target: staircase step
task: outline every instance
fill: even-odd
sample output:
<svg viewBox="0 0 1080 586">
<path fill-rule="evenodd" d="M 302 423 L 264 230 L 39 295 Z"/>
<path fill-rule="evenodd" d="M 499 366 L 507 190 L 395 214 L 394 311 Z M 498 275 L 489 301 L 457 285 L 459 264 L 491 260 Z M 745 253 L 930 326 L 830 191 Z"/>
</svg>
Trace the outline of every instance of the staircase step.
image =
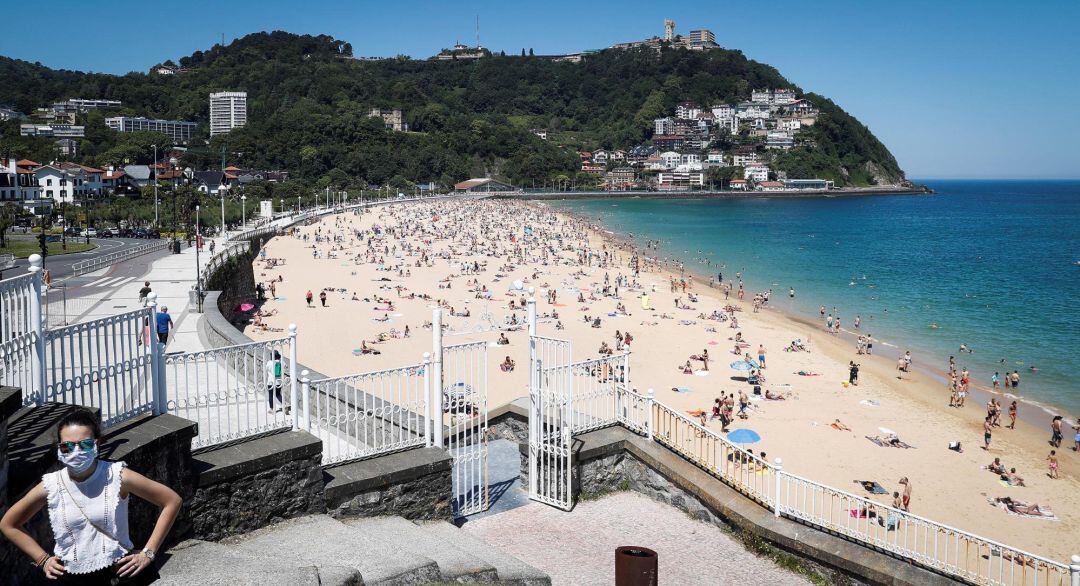
<svg viewBox="0 0 1080 586">
<path fill-rule="evenodd" d="M 513 584 L 519 586 L 551 586 L 551 580 L 547 574 L 509 554 L 447 522 L 422 522 L 417 525 L 439 540 L 476 557 L 496 568 L 500 584 Z"/>
<path fill-rule="evenodd" d="M 166 552 L 159 572 L 162 579 L 154 584 L 165 586 L 260 586 L 264 584 L 274 584 L 278 586 L 351 586 L 363 584 L 359 573 L 356 569 L 342 566 L 326 566 L 318 567 L 299 561 L 290 561 L 286 558 L 275 558 L 248 555 L 226 545 L 198 540 L 189 540 L 175 546 Z"/>
<path fill-rule="evenodd" d="M 405 549 L 427 557 L 436 561 L 444 581 L 461 583 L 480 584 L 497 583 L 499 578 L 495 567 L 474 555 L 454 547 L 454 542 L 449 542 L 436 536 L 410 521 L 398 516 L 373 517 L 348 519 L 342 520 L 345 524 L 361 532 L 366 536 L 387 542 L 397 542 Z"/>
<path fill-rule="evenodd" d="M 249 555 L 301 560 L 321 568 L 325 566 L 346 566 L 358 570 L 366 585 L 384 584 L 391 585 L 427 584 L 439 581 L 441 577 L 436 563 L 429 558 L 406 550 L 401 543 L 367 536 L 359 531 L 325 515 L 311 515 L 293 519 L 269 526 L 244 535 L 229 539 L 224 542 Z"/>
</svg>

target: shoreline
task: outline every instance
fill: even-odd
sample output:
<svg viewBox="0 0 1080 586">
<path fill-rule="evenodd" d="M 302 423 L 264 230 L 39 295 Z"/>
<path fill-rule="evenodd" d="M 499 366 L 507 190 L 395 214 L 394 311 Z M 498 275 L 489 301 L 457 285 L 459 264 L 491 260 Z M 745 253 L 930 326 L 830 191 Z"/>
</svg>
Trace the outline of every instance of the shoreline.
<svg viewBox="0 0 1080 586">
<path fill-rule="evenodd" d="M 643 250 L 630 235 L 613 230 L 603 223 L 602 217 L 593 217 L 562 209 L 551 208 L 554 213 L 566 215 L 586 224 L 601 238 L 661 265 L 674 274 L 684 274 L 706 290 L 710 290 L 711 277 L 696 263 L 682 261 L 676 258 L 658 257 L 653 250 Z M 1072 410 L 1056 403 L 1019 396 L 1004 388 L 998 391 L 983 383 L 972 382 L 969 386 L 969 397 L 984 405 L 994 396 L 1003 402 L 1002 407 L 1006 411 L 1009 401 L 1016 400 L 1020 408 L 1018 419 L 1048 429 L 1050 418 L 1061 415 L 1068 427 L 1075 425 L 1080 418 L 1080 413 L 1074 418 L 1070 416 Z M 838 338 L 824 331 L 823 324 L 817 322 L 813 315 L 782 306 L 775 299 L 771 304 L 762 308 L 779 314 L 800 326 L 811 328 L 816 334 Z M 894 363 L 903 353 L 899 345 L 874 335 L 874 343 L 885 348 L 884 354 L 880 350 L 872 356 L 887 356 Z M 927 366 L 925 360 L 918 360 L 913 366 L 913 370 L 935 378 L 944 387 L 948 375 L 944 370 Z M 917 341 L 905 347 L 917 356 L 934 357 L 935 353 L 923 347 Z M 860 333 L 842 327 L 840 337 L 853 348 Z M 1044 417 L 1037 420 L 1032 413 L 1041 413 Z M 713 289 L 719 294 L 721 290 L 714 285 Z M 752 297 L 752 291 L 746 293 Z"/>
<path fill-rule="evenodd" d="M 742 199 L 765 198 L 823 198 L 877 195 L 934 195 L 935 191 L 924 184 L 911 187 L 899 186 L 861 187 L 839 188 L 828 190 L 810 189 L 779 191 L 704 190 L 686 191 L 578 191 L 506 193 L 493 194 L 492 199 L 537 201 L 588 199 L 620 199 L 629 198 L 652 199 Z"/>
</svg>

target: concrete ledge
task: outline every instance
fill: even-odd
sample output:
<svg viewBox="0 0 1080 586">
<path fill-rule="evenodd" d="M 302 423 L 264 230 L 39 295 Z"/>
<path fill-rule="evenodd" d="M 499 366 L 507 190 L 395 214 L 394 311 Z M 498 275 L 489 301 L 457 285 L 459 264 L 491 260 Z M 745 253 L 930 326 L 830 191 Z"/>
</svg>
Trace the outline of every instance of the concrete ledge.
<svg viewBox="0 0 1080 586">
<path fill-rule="evenodd" d="M 392 514 L 411 519 L 450 519 L 452 515 L 450 504 L 452 459 L 446 450 L 434 448 L 418 448 L 325 469 L 326 485 L 325 492 L 330 514 L 334 516 L 370 516 Z"/>
<path fill-rule="evenodd" d="M 300 431 L 288 431 L 221 448 L 202 452 L 192 457 L 197 475 L 197 488 L 217 484 L 264 470 L 268 470 L 297 459 L 310 459 L 318 456 L 321 461 L 322 445 L 320 439 L 306 432 Z"/>
<path fill-rule="evenodd" d="M 528 442 L 529 398 L 519 398 L 507 404 L 494 408 L 489 412 L 488 421 L 488 435 L 493 438 L 510 440 L 522 444 Z"/>
<path fill-rule="evenodd" d="M 611 465 L 604 473 L 622 468 L 622 459 L 634 460 L 661 477 L 666 483 L 656 483 L 656 479 L 644 479 L 631 473 L 604 478 L 602 482 L 610 489 L 612 483 L 625 485 L 656 498 L 655 492 L 668 493 L 661 499 L 700 517 L 706 517 L 709 511 L 725 524 L 762 539 L 802 558 L 871 584 L 895 585 L 958 584 L 955 580 L 882 552 L 787 518 L 778 518 L 771 512 L 725 484 L 711 474 L 657 443 L 617 426 L 584 434 L 574 439 L 574 468 L 580 483 L 594 489 L 598 486 L 588 475 L 601 475 L 597 470 L 587 470 L 591 464 L 607 459 Z M 645 489 L 634 485 L 649 484 Z"/>
</svg>

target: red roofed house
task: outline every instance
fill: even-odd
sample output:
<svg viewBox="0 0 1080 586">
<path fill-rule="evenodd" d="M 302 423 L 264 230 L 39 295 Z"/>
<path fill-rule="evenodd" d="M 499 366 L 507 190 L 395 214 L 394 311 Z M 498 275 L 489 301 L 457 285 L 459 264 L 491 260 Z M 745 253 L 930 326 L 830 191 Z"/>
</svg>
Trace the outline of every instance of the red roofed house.
<svg viewBox="0 0 1080 586">
<path fill-rule="evenodd" d="M 770 192 L 779 192 L 788 190 L 782 182 L 776 181 L 761 181 L 756 185 L 756 190 Z"/>
</svg>

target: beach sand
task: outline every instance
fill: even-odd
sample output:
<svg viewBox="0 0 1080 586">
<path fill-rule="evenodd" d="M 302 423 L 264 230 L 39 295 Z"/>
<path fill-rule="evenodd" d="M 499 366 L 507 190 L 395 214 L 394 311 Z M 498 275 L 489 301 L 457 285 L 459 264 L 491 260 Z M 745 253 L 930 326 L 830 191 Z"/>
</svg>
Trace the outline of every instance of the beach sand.
<svg viewBox="0 0 1080 586">
<path fill-rule="evenodd" d="M 632 386 L 642 393 L 653 388 L 657 399 L 677 410 L 710 409 L 715 397 L 752 388 L 728 364 L 738 359 L 731 338 L 740 330 L 755 360 L 759 343 L 767 348 L 766 389 L 793 394 L 785 401 L 753 401 L 749 419 L 734 421 L 729 429 L 750 428 L 760 433 L 763 441 L 746 447 L 783 459 L 785 470 L 863 496 L 870 496 L 853 480 L 876 480 L 891 493 L 872 497 L 887 505 L 902 476 L 912 483 L 912 513 L 1060 561 L 1080 551 L 1075 525 L 1080 518 L 1080 458 L 1071 449 L 1071 429 L 1058 452 L 1060 479 L 1047 478 L 1048 420 L 1040 426 L 1021 420 L 1015 430 L 995 428 L 990 451 L 981 450 L 985 405 L 969 401 L 964 409 L 949 408 L 945 385 L 927 372 L 906 373 L 897 381 L 895 359 L 856 355 L 850 341 L 825 333 L 823 325 L 765 308 L 754 314 L 748 291 L 743 303 L 699 282 L 690 286 L 699 299 L 688 309 L 675 308 L 676 297 L 687 303 L 688 294 L 670 292 L 670 269 L 648 262 L 636 280 L 650 298 L 652 311 L 642 309 L 640 291 L 619 287 L 619 299 L 598 295 L 606 273 L 613 284 L 618 275 L 634 280 L 629 263 L 635 252 L 585 222 L 532 202 L 471 201 L 448 203 L 397 204 L 359 214 L 333 215 L 267 242 L 266 258 L 285 259 L 285 264 L 267 269 L 262 258 L 255 262 L 256 282 L 284 277 L 263 309 L 277 314 L 262 319 L 271 331 L 248 327 L 245 332 L 256 341 L 282 337 L 289 323 L 297 323 L 300 362 L 331 377 L 417 364 L 431 347 L 430 322 L 435 299 L 471 316 L 457 317 L 444 310 L 445 344 L 488 340 L 489 408 L 527 395 L 528 335 L 524 328 L 506 333 L 510 345 L 494 346 L 500 331 L 475 333 L 490 321 L 501 325 L 512 315 L 524 325 L 525 309 L 509 310 L 509 301 L 525 299 L 511 284 L 517 279 L 536 289 L 538 315 L 557 311 L 564 330 L 556 331 L 554 319 L 541 319 L 540 334 L 572 340 L 574 361 L 596 357 L 602 341 L 614 346 L 614 331 L 631 332 Z M 1057 522 L 1011 516 L 987 503 L 987 497 L 1008 496 L 1053 507 Z M 997 476 L 981 468 L 996 457 L 1024 477 L 1028 487 L 1004 487 Z M 883 435 L 879 427 L 892 430 L 915 449 L 878 447 L 864 436 Z M 740 306 L 738 331 L 725 322 L 700 319 L 729 303 Z M 683 375 L 681 365 L 707 348 L 710 359 L 708 375 Z M 409 325 L 411 337 L 373 343 L 378 334 Z M 611 254 L 607 268 L 579 265 L 588 248 L 600 258 Z M 850 359 L 861 364 L 859 386 L 846 386 Z M 492 292 L 491 299 L 478 299 L 467 283 L 476 279 Z M 811 352 L 784 352 L 796 337 L 810 342 Z M 364 340 L 381 355 L 353 355 Z M 486 264 L 475 274 L 460 274 L 465 262 Z M 518 364 L 511 374 L 498 369 L 505 355 Z M 582 319 L 586 315 L 602 317 L 602 328 L 593 328 Z M 914 356 L 916 363 L 946 362 L 942 357 Z M 838 418 L 853 431 L 839 432 L 828 425 Z M 325 309 L 317 299 L 322 288 L 331 288 Z M 630 315 L 609 318 L 619 301 Z M 949 441 L 962 441 L 964 453 L 947 450 Z M 393 301 L 393 311 L 375 302 L 374 295 Z M 558 289 L 554 307 L 545 294 L 549 287 Z M 341 240 L 314 242 L 316 233 Z M 306 307 L 305 292 L 314 293 L 313 307 Z M 587 301 L 579 304 L 574 289 L 582 291 Z M 719 420 L 707 425 L 719 434 Z M 798 371 L 821 373 L 817 376 L 799 376 Z M 690 392 L 672 392 L 673 387 L 688 387 Z M 397 225 L 401 233 L 385 233 Z"/>
</svg>

